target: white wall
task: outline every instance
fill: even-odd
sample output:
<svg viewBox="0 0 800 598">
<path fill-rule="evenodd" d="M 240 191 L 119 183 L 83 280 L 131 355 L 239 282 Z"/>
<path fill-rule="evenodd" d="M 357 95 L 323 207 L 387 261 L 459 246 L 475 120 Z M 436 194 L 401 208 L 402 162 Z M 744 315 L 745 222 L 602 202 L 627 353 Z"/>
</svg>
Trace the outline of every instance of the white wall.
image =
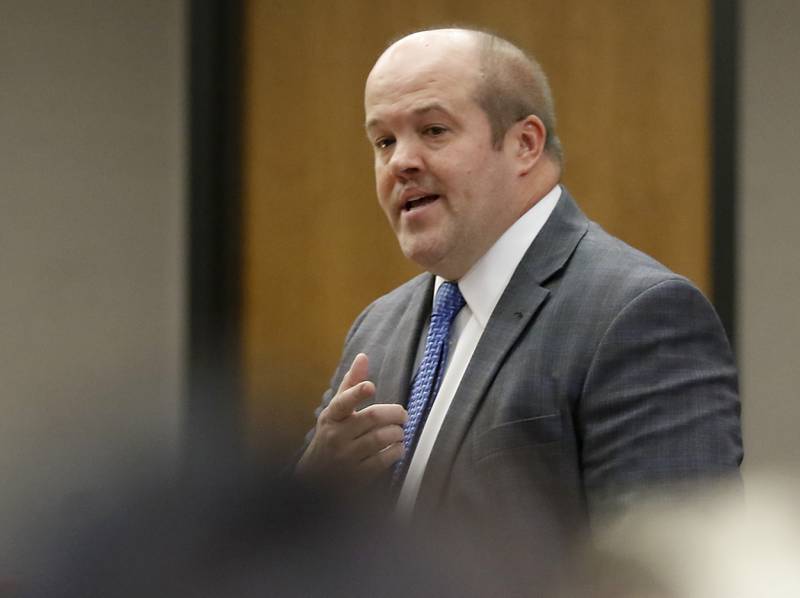
<svg viewBox="0 0 800 598">
<path fill-rule="evenodd" d="M 739 288 L 739 353 L 744 411 L 745 471 L 777 467 L 800 473 L 800 250 L 800 80 L 797 73 L 800 56 L 800 4 L 794 0 L 742 0 L 740 107 L 740 216 L 738 236 L 740 245 Z"/>
<path fill-rule="evenodd" d="M 1 0 L 0 9 L 0 371 L 0 527 L 21 503 L 29 514 L 62 501 L 96 500 L 117 482 L 137 475 L 154 463 L 167 472 L 174 463 L 180 441 L 184 311 L 185 19 L 183 1 L 120 0 L 97 2 L 75 0 Z"/>
</svg>

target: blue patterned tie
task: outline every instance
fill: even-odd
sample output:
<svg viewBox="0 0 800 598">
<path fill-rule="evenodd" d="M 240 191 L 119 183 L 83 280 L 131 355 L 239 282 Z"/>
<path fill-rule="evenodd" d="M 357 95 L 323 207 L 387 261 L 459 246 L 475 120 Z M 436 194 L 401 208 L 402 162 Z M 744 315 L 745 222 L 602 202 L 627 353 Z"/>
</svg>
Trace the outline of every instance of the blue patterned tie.
<svg viewBox="0 0 800 598">
<path fill-rule="evenodd" d="M 442 379 L 447 358 L 451 325 L 456 315 L 466 303 L 455 282 L 445 281 L 438 289 L 428 331 L 423 358 L 413 382 L 407 409 L 408 418 L 404 428 L 404 456 L 394 467 L 393 485 L 397 485 L 404 476 L 412 454 L 417 435 L 423 424 L 430 403 L 438 391 Z"/>
</svg>

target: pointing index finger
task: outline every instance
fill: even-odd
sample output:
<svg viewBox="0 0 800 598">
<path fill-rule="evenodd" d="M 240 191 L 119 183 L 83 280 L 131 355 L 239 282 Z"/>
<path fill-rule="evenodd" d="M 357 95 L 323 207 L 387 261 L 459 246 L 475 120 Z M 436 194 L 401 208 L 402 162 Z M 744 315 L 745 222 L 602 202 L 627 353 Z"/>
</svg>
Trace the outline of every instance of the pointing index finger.
<svg viewBox="0 0 800 598">
<path fill-rule="evenodd" d="M 355 358 L 350 368 L 343 378 L 338 391 L 328 406 L 329 415 L 335 420 L 340 421 L 350 416 L 360 402 L 370 397 L 374 392 L 374 384 L 366 380 L 368 373 L 368 359 L 365 353 L 359 353 Z"/>
<path fill-rule="evenodd" d="M 355 357 L 348 372 L 344 376 L 336 394 L 339 395 L 344 391 L 367 379 L 368 371 L 368 358 L 366 354 L 362 353 L 358 353 Z"/>
</svg>

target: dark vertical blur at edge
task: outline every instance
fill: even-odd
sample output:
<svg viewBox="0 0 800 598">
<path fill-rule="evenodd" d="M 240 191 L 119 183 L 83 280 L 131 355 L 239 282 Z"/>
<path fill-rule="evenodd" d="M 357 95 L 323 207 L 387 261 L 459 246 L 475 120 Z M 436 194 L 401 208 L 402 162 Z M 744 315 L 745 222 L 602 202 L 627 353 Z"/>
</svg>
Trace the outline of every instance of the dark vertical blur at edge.
<svg viewBox="0 0 800 598">
<path fill-rule="evenodd" d="M 737 84 L 739 29 L 739 0 L 712 0 L 712 34 L 713 38 L 711 74 L 712 92 L 712 164 L 711 179 L 713 210 L 712 249 L 713 301 L 735 351 L 737 318 L 736 307 L 736 287 L 737 247 L 736 243 L 738 186 L 736 178 L 737 164 L 737 111 L 738 93 Z"/>
<path fill-rule="evenodd" d="M 238 0 L 191 0 L 188 4 L 189 121 L 188 272 L 188 373 L 186 406 L 185 464 L 189 473 L 200 474 L 208 466 L 217 472 L 227 462 L 237 463 L 242 457 L 242 418 L 240 374 L 240 246 L 241 176 L 242 2 Z"/>
</svg>

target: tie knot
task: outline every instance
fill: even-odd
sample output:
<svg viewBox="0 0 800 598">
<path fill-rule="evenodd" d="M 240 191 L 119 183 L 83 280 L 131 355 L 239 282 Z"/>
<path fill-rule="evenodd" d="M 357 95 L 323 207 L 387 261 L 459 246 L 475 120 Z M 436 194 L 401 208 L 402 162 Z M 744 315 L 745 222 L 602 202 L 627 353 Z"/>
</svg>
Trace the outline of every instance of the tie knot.
<svg viewBox="0 0 800 598">
<path fill-rule="evenodd" d="M 448 321 L 451 321 L 461 308 L 465 305 L 465 301 L 456 283 L 449 281 L 445 281 L 440 286 L 437 293 L 432 316 L 443 318 Z"/>
</svg>

